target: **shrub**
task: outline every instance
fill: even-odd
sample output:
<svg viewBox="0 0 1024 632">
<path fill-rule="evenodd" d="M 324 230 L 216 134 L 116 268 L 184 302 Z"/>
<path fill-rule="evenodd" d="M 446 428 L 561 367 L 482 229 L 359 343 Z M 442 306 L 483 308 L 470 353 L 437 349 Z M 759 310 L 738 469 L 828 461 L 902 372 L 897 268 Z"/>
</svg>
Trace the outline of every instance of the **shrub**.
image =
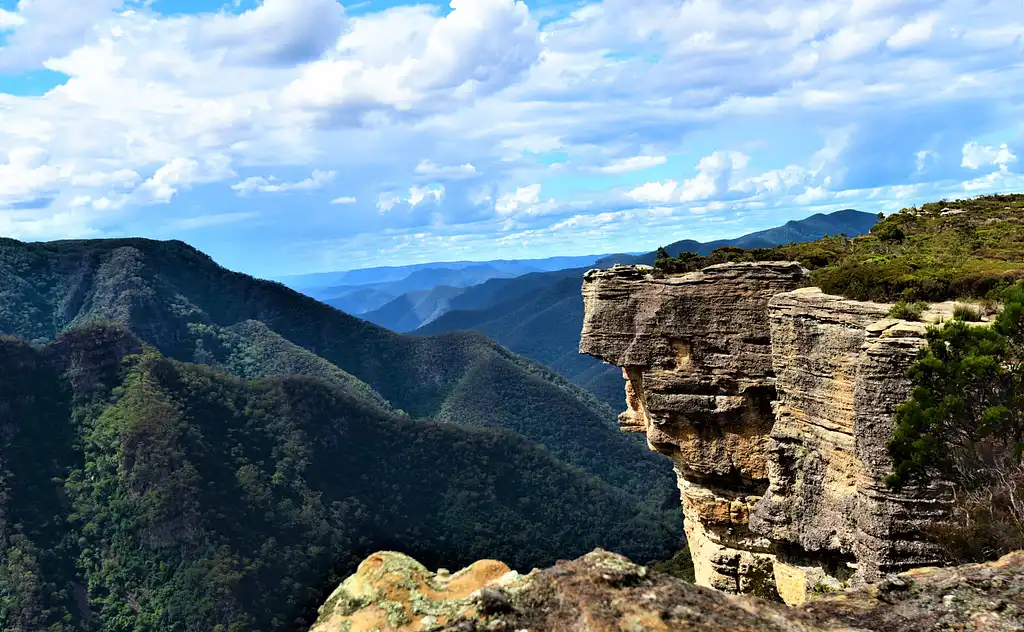
<svg viewBox="0 0 1024 632">
<path fill-rule="evenodd" d="M 954 307 L 953 314 L 953 319 L 969 322 L 977 322 L 983 320 L 983 315 L 981 309 L 975 307 L 967 304 L 958 304 Z"/>
<path fill-rule="evenodd" d="M 895 489 L 908 484 L 942 480 L 952 483 L 956 496 L 952 526 L 948 526 L 943 541 L 957 560 L 986 558 L 1024 545 L 1024 462 L 1024 282 L 1004 292 L 1004 307 L 991 326 L 975 326 L 956 319 L 942 327 L 931 327 L 926 335 L 928 343 L 908 372 L 913 388 L 910 399 L 896 410 L 894 434 L 887 447 L 895 469 L 885 482 Z M 950 533 L 953 525 L 963 533 L 955 539 Z"/>
<path fill-rule="evenodd" d="M 997 558 L 1011 551 L 1024 549 L 1024 466 L 1017 464 L 990 472 L 992 481 L 975 489 L 957 490 L 949 520 L 931 527 L 928 534 L 938 543 L 948 562 L 954 564 L 985 561 Z"/>
<path fill-rule="evenodd" d="M 881 222 L 870 232 L 874 235 L 881 241 L 895 243 L 902 243 L 905 239 L 905 234 L 898 224 L 890 222 Z"/>
<path fill-rule="evenodd" d="M 919 321 L 923 313 L 929 304 L 923 301 L 917 301 L 911 303 L 901 300 L 892 305 L 889 311 L 889 317 L 911 321 Z"/>
</svg>

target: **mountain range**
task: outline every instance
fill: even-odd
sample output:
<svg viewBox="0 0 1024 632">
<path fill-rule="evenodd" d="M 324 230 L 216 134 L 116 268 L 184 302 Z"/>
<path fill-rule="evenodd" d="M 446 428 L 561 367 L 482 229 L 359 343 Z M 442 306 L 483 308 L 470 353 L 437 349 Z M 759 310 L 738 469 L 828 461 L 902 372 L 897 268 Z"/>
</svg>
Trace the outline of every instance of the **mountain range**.
<svg viewBox="0 0 1024 632">
<path fill-rule="evenodd" d="M 616 410 L 623 406 L 623 381 L 620 370 L 578 353 L 579 334 L 583 318 L 583 306 L 580 290 L 585 267 L 506 279 L 495 279 L 465 289 L 456 297 L 447 299 L 449 310 L 412 331 L 419 336 L 466 330 L 480 331 L 510 349 L 548 366 L 589 391 Z M 827 215 L 817 214 L 802 220 L 791 221 L 782 226 L 732 239 L 703 243 L 690 240 L 678 241 L 665 247 L 670 253 L 693 252 L 705 254 L 724 246 L 750 248 L 820 239 L 825 236 L 843 233 L 854 236 L 866 233 L 878 220 L 878 215 L 852 210 L 842 210 Z M 620 255 L 604 258 L 595 263 L 595 267 L 609 267 L 616 263 L 654 263 L 654 252 L 642 256 Z M 409 317 L 387 313 L 382 309 L 363 316 L 385 326 L 407 324 Z M 392 316 L 387 321 L 381 316 Z"/>
<path fill-rule="evenodd" d="M 377 309 L 407 292 L 419 292 L 441 286 L 460 288 L 477 284 L 492 278 L 509 278 L 535 272 L 543 272 L 589 265 L 606 255 L 555 257 L 541 259 L 443 262 L 399 266 L 366 268 L 339 272 L 318 273 L 285 277 L 279 279 L 286 285 L 353 315 L 359 315 Z"/>
<path fill-rule="evenodd" d="M 645 560 L 667 558 L 682 542 L 672 468 L 634 437 L 618 433 L 612 410 L 553 371 L 506 349 L 477 332 L 405 337 L 349 315 L 284 286 L 228 271 L 185 243 L 133 239 L 26 243 L 0 238 L 0 338 L 0 494 L 0 630 L 77 632 L 306 629 L 330 589 L 369 551 L 392 548 L 412 552 L 433 566 L 459 567 L 480 557 L 501 558 L 524 570 L 601 546 Z"/>
</svg>

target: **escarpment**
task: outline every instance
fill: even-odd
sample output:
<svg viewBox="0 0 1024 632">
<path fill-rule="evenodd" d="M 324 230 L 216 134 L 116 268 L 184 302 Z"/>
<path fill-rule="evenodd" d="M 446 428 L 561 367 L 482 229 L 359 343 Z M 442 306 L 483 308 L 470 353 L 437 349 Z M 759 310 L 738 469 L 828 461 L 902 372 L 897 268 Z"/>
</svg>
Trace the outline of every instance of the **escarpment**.
<svg viewBox="0 0 1024 632">
<path fill-rule="evenodd" d="M 807 272 L 795 262 L 721 264 L 677 277 L 655 278 L 650 268 L 621 266 L 588 272 L 582 285 L 586 312 L 579 350 L 621 367 L 626 378 L 627 411 L 619 417 L 624 431 L 645 432 L 651 448 L 672 458 L 678 478 L 685 525 L 698 583 L 730 592 L 752 593 L 801 604 L 809 591 L 833 590 L 879 579 L 886 574 L 940 561 L 923 536 L 921 528 L 943 516 L 947 501 L 944 488 L 890 490 L 882 483 L 891 466 L 886 450 L 895 409 L 909 394 L 906 370 L 924 342 L 925 325 L 887 318 L 889 305 L 846 300 L 806 286 Z"/>
</svg>

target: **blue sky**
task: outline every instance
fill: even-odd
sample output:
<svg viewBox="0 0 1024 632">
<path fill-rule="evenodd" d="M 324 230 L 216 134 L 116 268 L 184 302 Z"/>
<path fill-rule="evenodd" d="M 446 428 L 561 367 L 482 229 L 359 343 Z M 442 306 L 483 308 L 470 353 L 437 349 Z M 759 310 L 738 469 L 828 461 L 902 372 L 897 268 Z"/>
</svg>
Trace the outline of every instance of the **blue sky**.
<svg viewBox="0 0 1024 632">
<path fill-rule="evenodd" d="M 0 0 L 0 235 L 26 240 L 137 235 L 189 241 L 229 267 L 264 276 L 441 260 L 530 257 L 644 250 L 686 237 L 704 240 L 739 235 L 817 212 L 849 208 L 888 212 L 929 200 L 1024 189 L 1019 156 L 1024 149 L 1024 12 L 1009 0 L 647 0 L 563 1 L 469 0 L 413 4 L 389 0 L 343 3 L 329 0 Z"/>
</svg>

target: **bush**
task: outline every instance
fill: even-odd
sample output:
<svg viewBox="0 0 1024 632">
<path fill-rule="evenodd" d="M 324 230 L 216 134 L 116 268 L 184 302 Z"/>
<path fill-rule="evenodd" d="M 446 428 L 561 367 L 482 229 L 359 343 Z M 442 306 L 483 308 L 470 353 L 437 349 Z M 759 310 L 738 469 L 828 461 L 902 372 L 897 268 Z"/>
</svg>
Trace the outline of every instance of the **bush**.
<svg viewBox="0 0 1024 632">
<path fill-rule="evenodd" d="M 993 481 L 976 489 L 958 490 L 953 503 L 950 519 L 931 528 L 928 533 L 939 545 L 948 563 L 957 564 L 995 559 L 1011 551 L 1024 549 L 1024 466 L 1019 464 L 990 473 Z"/>
<path fill-rule="evenodd" d="M 921 301 L 912 302 L 912 303 L 901 300 L 891 306 L 888 315 L 893 318 L 911 321 L 919 321 L 928 304 L 927 302 Z"/>
<path fill-rule="evenodd" d="M 958 304 L 954 307 L 953 314 L 953 319 L 968 322 L 977 322 L 982 321 L 983 317 L 981 309 L 975 307 L 967 304 Z"/>
<path fill-rule="evenodd" d="M 1024 284 L 1019 284 L 1004 293 L 1004 307 L 991 327 L 970 326 L 963 321 L 980 318 L 980 312 L 971 306 L 958 306 L 953 323 L 928 330 L 928 344 L 907 374 L 914 386 L 911 398 L 897 409 L 894 434 L 888 448 L 895 469 L 885 482 L 897 489 L 906 484 L 942 480 L 951 481 L 956 496 L 950 521 L 931 530 L 951 562 L 981 561 L 1024 547 L 1024 465 L 1021 458 L 1024 440 Z"/>
<path fill-rule="evenodd" d="M 942 540 L 957 560 L 987 558 L 1024 545 L 1024 462 L 1024 282 L 1004 293 L 1004 307 L 991 327 L 971 325 L 957 319 L 941 327 L 930 328 L 927 334 L 928 343 L 907 373 L 914 387 L 910 399 L 897 409 L 894 433 L 888 447 L 895 471 L 885 481 L 892 488 L 938 480 L 951 482 L 956 493 L 952 525 L 963 533 L 954 539 L 949 525 Z"/>
</svg>

